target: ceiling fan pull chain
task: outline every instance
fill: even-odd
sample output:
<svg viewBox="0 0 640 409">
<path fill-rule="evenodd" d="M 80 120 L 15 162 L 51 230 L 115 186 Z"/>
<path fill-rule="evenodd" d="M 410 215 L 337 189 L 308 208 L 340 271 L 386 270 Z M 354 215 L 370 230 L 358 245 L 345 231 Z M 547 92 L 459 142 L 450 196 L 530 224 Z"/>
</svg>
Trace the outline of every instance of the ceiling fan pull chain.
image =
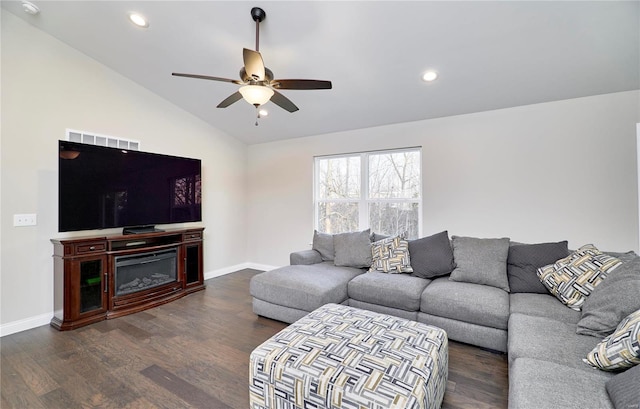
<svg viewBox="0 0 640 409">
<path fill-rule="evenodd" d="M 258 105 L 254 106 L 256 107 L 256 119 L 255 126 L 257 126 L 259 125 L 258 121 L 261 117 L 260 114 L 259 107 Z"/>
</svg>

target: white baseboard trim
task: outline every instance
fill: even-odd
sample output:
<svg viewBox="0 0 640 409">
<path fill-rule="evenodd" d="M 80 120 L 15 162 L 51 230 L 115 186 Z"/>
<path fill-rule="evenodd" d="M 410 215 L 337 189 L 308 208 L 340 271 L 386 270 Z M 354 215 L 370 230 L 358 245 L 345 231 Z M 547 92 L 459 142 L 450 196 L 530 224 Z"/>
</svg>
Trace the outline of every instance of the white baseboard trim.
<svg viewBox="0 0 640 409">
<path fill-rule="evenodd" d="M 205 280 L 217 277 L 245 269 L 254 269 L 258 270 L 265 271 L 271 270 L 277 268 L 277 266 L 266 265 L 248 262 L 247 263 L 243 263 L 204 273 L 204 278 Z"/>
<path fill-rule="evenodd" d="M 53 311 L 39 315 L 4 324 L 0 324 L 0 337 L 2 337 L 49 324 L 54 315 Z M 254 269 L 264 271 L 275 269 L 278 266 L 273 266 L 247 262 L 204 273 L 204 280 L 217 277 L 245 269 Z"/>
<path fill-rule="evenodd" d="M 52 310 L 51 312 L 32 317 L 0 325 L 0 337 L 2 337 L 27 330 L 35 328 L 41 326 L 49 324 L 54 314 Z"/>
</svg>

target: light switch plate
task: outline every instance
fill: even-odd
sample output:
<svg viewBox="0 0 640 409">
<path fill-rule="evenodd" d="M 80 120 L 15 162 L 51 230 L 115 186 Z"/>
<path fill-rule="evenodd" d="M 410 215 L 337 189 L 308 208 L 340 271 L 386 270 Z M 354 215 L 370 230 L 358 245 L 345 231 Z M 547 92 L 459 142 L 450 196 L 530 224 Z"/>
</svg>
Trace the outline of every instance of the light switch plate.
<svg viewBox="0 0 640 409">
<path fill-rule="evenodd" d="M 13 219 L 13 225 L 17 227 L 24 226 L 33 226 L 37 224 L 36 222 L 37 222 L 36 214 L 14 214 Z"/>
</svg>

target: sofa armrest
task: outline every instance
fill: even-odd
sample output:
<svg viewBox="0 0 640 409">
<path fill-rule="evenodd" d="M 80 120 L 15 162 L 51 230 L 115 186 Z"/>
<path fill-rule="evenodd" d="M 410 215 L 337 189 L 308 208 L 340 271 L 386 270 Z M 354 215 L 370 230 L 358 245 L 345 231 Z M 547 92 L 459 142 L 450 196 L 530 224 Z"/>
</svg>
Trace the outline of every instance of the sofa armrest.
<svg viewBox="0 0 640 409">
<path fill-rule="evenodd" d="M 319 252 L 315 250 L 311 249 L 312 250 L 306 250 L 290 253 L 290 265 L 308 265 L 320 263 L 322 262 L 322 258 Z"/>
</svg>

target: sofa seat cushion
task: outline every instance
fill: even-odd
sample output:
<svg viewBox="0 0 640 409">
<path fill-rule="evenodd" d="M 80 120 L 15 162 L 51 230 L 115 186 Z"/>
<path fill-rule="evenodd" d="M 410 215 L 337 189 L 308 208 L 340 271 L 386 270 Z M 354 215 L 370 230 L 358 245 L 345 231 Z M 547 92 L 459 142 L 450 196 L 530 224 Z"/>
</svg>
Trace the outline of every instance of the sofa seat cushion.
<svg viewBox="0 0 640 409">
<path fill-rule="evenodd" d="M 590 366 L 582 361 L 587 355 L 601 340 L 600 338 L 576 334 L 576 325 L 541 317 L 537 317 L 521 314 L 512 314 L 509 319 L 508 338 L 508 355 L 510 363 L 519 358 L 531 358 L 543 361 L 554 362 L 565 366 L 590 372 L 595 371 Z"/>
<path fill-rule="evenodd" d="M 567 323 L 575 324 L 580 320 L 581 312 L 568 308 L 555 297 L 549 294 L 519 293 L 511 293 L 510 298 L 510 310 L 511 314 L 518 313 L 533 316 L 543 317 Z"/>
<path fill-rule="evenodd" d="M 405 274 L 390 274 L 379 272 L 369 272 L 355 278 L 348 283 L 348 294 L 350 298 L 359 301 L 409 311 L 418 311 L 420 306 L 421 294 L 431 280 L 412 276 Z"/>
<path fill-rule="evenodd" d="M 509 314 L 509 295 L 506 291 L 492 286 L 461 282 L 450 281 L 446 276 L 433 280 L 422 293 L 420 309 L 423 313 L 499 329 L 507 329 Z"/>
<path fill-rule="evenodd" d="M 359 275 L 365 273 L 362 269 L 346 267 L 337 267 L 330 262 L 317 263 L 319 264 L 287 266 L 279 268 L 256 275 L 250 280 L 250 294 L 258 299 L 282 306 L 308 311 L 312 311 L 319 307 L 328 303 L 341 303 L 347 300 L 347 286 L 350 280 Z"/>
<path fill-rule="evenodd" d="M 509 367 L 509 409 L 582 409 L 587 408 L 612 409 L 613 407 L 605 388 L 605 383 L 609 378 L 600 371 L 581 371 L 555 363 L 527 358 L 518 358 Z"/>
</svg>

